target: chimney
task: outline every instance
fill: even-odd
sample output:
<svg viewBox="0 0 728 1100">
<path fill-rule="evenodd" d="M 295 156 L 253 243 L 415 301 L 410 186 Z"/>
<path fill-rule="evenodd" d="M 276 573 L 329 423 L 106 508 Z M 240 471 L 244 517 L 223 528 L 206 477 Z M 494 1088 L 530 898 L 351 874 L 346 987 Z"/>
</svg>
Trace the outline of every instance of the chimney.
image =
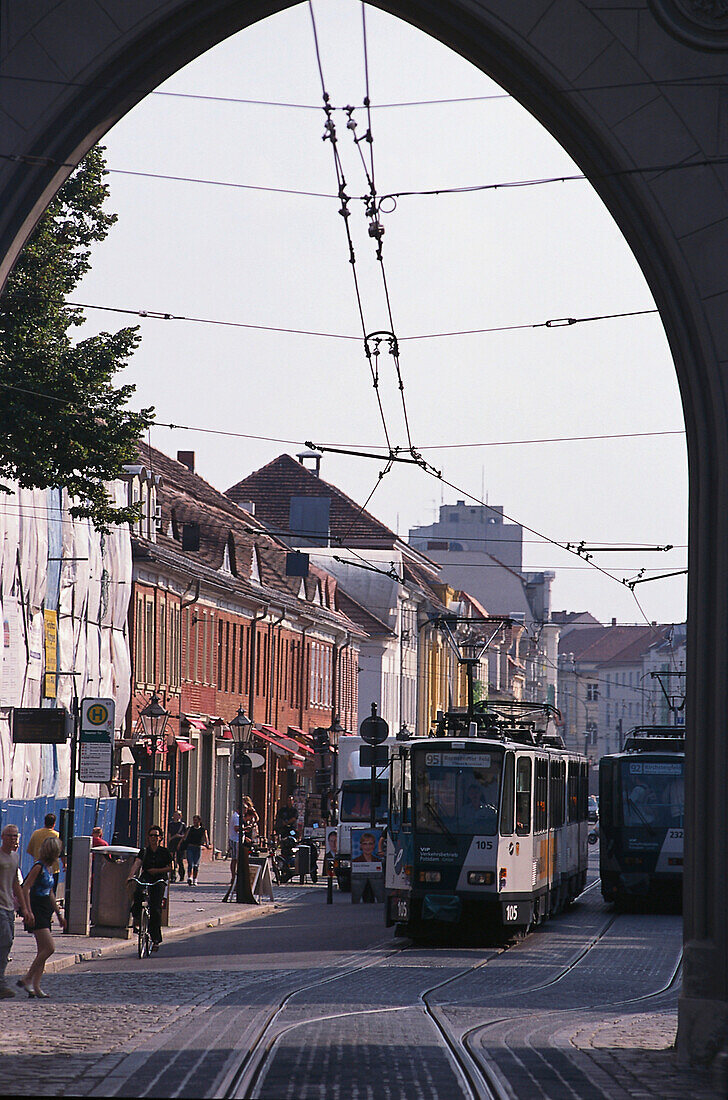
<svg viewBox="0 0 728 1100">
<path fill-rule="evenodd" d="M 611 625 L 612 627 L 616 627 L 617 623 L 616 617 L 613 617 L 611 621 Z"/>
<path fill-rule="evenodd" d="M 321 460 L 321 454 L 312 450 L 308 450 L 303 452 L 298 453 L 296 457 L 301 465 L 312 472 L 317 476 L 319 476 Z M 313 465 L 308 465 L 306 459 L 313 460 Z"/>
<path fill-rule="evenodd" d="M 186 466 L 191 473 L 195 472 L 195 451 L 177 451 L 177 461 Z"/>
</svg>

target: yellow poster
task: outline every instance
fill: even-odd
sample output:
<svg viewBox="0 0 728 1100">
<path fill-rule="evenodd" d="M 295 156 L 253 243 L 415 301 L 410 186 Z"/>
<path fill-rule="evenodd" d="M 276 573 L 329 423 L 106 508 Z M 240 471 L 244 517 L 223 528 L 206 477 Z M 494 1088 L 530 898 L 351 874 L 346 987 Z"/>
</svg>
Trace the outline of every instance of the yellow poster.
<svg viewBox="0 0 728 1100">
<path fill-rule="evenodd" d="M 43 693 L 45 698 L 56 698 L 57 688 L 57 612 L 53 610 L 44 610 L 44 626 L 45 666 L 44 689 Z"/>
</svg>

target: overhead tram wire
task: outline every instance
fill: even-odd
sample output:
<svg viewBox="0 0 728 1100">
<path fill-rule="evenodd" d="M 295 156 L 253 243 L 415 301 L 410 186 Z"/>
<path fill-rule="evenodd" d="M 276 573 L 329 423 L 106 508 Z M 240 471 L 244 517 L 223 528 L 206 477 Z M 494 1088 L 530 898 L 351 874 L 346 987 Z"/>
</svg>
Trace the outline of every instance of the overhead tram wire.
<svg viewBox="0 0 728 1100">
<path fill-rule="evenodd" d="M 593 172 L 588 175 L 581 173 L 520 180 L 508 180 L 495 183 L 392 192 L 380 196 L 380 204 L 388 199 L 411 197 L 428 197 L 514 188 L 526 188 L 566 182 L 590 182 L 597 179 L 608 179 L 626 175 L 658 173 L 723 165 L 728 164 L 728 156 L 702 158 L 698 160 L 674 162 L 612 170 L 604 172 Z M 336 200 L 340 195 L 302 189 L 284 188 L 197 177 L 106 167 L 107 174 L 186 183 L 223 188 Z M 19 153 L 0 153 L 0 160 L 40 167 L 63 167 L 74 171 L 80 162 L 69 162 L 50 157 Z M 368 195 L 347 196 L 347 201 L 367 201 Z M 329 106 L 329 111 L 333 113 L 335 108 Z"/>
<path fill-rule="evenodd" d="M 350 199 L 346 192 L 346 184 L 337 146 L 336 128 L 332 115 L 329 96 L 326 90 L 314 11 L 312 0 L 308 0 L 308 5 L 313 34 L 316 57 L 322 90 L 323 108 L 326 119 L 323 140 L 331 143 L 340 204 L 339 212 L 344 224 L 354 285 L 364 344 L 364 350 L 369 366 L 387 447 L 391 453 L 392 447 L 379 389 L 378 369 L 373 361 L 367 339 L 367 328 L 364 317 L 363 307 L 356 268 L 356 258 L 349 223 L 350 213 L 348 206 Z"/>
<path fill-rule="evenodd" d="M 532 527 L 503 512 L 503 518 L 520 526 L 525 530 L 548 543 L 578 557 L 598 572 L 621 586 L 625 586 L 625 582 L 620 578 L 602 567 L 592 560 L 583 558 L 576 549 L 571 549 L 569 545 L 560 543 Z M 455 491 L 464 495 L 477 504 L 488 507 L 480 498 L 452 482 L 443 476 L 427 470 L 425 471 Z M 629 590 L 640 612 L 648 626 L 652 625 L 633 589 Z"/>
<path fill-rule="evenodd" d="M 415 452 L 413 447 L 399 356 L 399 348 L 395 328 L 383 254 L 384 228 L 381 223 L 375 182 L 374 159 L 374 142 L 371 122 L 369 68 L 365 2 L 361 1 L 362 29 L 365 75 L 365 105 L 367 109 L 367 130 L 361 139 L 356 137 L 356 124 L 353 117 L 353 109 L 346 108 L 348 118 L 347 127 L 350 131 L 356 148 L 359 154 L 364 173 L 369 189 L 369 199 L 366 206 L 366 215 L 369 220 L 368 234 L 375 243 L 375 254 L 379 265 L 390 328 L 390 350 L 394 363 L 400 394 L 407 442 L 411 454 L 415 457 Z M 370 170 L 367 170 L 366 162 L 361 148 L 361 141 L 366 141 L 369 146 Z"/>
<path fill-rule="evenodd" d="M 586 85 L 572 88 L 554 89 L 554 94 L 566 96 L 588 93 L 647 87 L 656 88 L 723 88 L 728 80 L 727 73 L 650 79 Z M 297 110 L 320 111 L 320 106 L 313 104 L 233 96 L 222 96 L 199 93 L 140 88 L 134 90 L 146 93 L 144 98 L 167 98 L 206 102 L 293 109 Z M 501 100 L 519 101 L 506 91 L 480 95 L 447 97 L 423 100 L 397 101 L 370 104 L 373 110 L 454 105 Z M 84 89 L 117 90 L 113 87 L 95 82 L 73 81 L 54 78 L 1 73 L 0 81 Z M 332 110 L 343 111 L 344 107 L 333 107 Z"/>
<path fill-rule="evenodd" d="M 182 315 L 160 310 L 130 308 L 68 301 L 67 306 L 106 312 L 111 312 L 153 320 L 174 321 L 271 332 L 353 341 L 358 341 L 362 338 L 356 335 L 280 326 L 265 325 L 221 319 Z M 437 332 L 398 337 L 398 343 L 460 336 L 488 334 L 512 331 L 534 330 L 542 328 L 551 329 L 570 327 L 579 324 L 649 315 L 659 314 L 658 308 L 650 308 L 581 317 L 565 317 L 536 322 L 494 326 L 482 328 Z"/>
<path fill-rule="evenodd" d="M 685 430 L 667 430 L 663 431 L 603 434 L 567 437 L 542 438 L 527 440 L 511 440 L 491 441 L 457 444 L 447 444 L 425 445 L 420 450 L 440 450 L 540 444 L 591 441 L 685 435 Z M 154 426 L 175 430 L 194 431 L 205 434 L 298 446 L 308 445 L 304 438 L 294 439 L 256 434 L 155 420 Z M 0 388 L 17 392 L 72 406 L 75 403 L 42 391 L 18 386 L 0 380 Z M 317 449 L 324 447 L 330 450 L 336 447 L 343 447 L 345 444 L 321 444 Z M 385 459 L 387 454 L 371 456 L 379 459 Z M 370 448 L 375 450 L 379 445 L 371 443 Z M 355 453 L 360 454 L 362 449 L 360 444 Z M 399 461 L 413 461 L 400 457 Z M 673 543 L 675 547 L 687 544 Z"/>
</svg>

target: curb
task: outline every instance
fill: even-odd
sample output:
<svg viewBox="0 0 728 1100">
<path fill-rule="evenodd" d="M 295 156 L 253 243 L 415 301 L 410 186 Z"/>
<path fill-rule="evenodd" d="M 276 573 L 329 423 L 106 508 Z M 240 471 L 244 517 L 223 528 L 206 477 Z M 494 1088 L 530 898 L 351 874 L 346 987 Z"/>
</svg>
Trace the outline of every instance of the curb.
<svg viewBox="0 0 728 1100">
<path fill-rule="evenodd" d="M 248 906 L 244 912 L 236 911 L 231 913 L 205 919 L 183 926 L 165 929 L 164 934 L 165 941 L 179 938 L 202 931 L 255 919 L 274 909 L 286 908 L 285 903 L 277 902 Z M 68 955 L 56 960 L 49 960 L 45 967 L 45 973 L 57 973 L 78 964 L 121 953 L 135 944 L 134 938 L 130 937 L 113 943 Z M 11 963 L 7 970 L 8 977 L 23 973 L 24 967 L 20 967 L 16 970 Z"/>
</svg>

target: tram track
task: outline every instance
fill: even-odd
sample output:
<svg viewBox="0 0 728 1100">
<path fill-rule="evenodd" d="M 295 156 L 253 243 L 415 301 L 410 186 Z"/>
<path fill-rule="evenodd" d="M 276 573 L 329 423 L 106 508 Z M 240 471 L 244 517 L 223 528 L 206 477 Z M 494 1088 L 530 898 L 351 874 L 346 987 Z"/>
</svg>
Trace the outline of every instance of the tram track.
<svg viewBox="0 0 728 1100">
<path fill-rule="evenodd" d="M 483 1064 L 474 1046 L 478 1036 L 489 1027 L 526 1018 L 528 1013 L 510 1014 L 474 1027 L 459 1035 L 452 1030 L 439 1006 L 431 1004 L 431 997 L 448 986 L 455 986 L 492 962 L 504 953 L 522 946 L 524 940 L 515 945 L 490 949 L 487 957 L 419 991 L 416 1003 L 367 1009 L 355 1009 L 321 1014 L 286 1024 L 281 1018 L 293 999 L 299 994 L 348 978 L 357 973 L 419 949 L 410 944 L 382 954 L 381 944 L 371 950 L 372 957 L 363 963 L 359 954 L 354 966 L 340 965 L 334 973 L 291 989 L 267 1016 L 242 1062 L 229 1076 L 218 1096 L 251 1100 L 261 1094 L 266 1075 L 283 1041 L 294 1032 L 303 1028 L 346 1020 L 360 1020 L 364 1017 L 401 1014 L 419 1007 L 436 1031 L 443 1049 L 462 1086 L 462 1094 L 477 1100 L 512 1100 L 513 1093 L 494 1069 Z M 549 979 L 518 991 L 518 996 L 524 996 L 553 986 L 573 972 L 603 939 L 618 918 L 611 914 L 573 958 Z M 609 1007 L 646 1000 L 664 993 L 677 978 L 679 962 L 668 983 L 660 989 L 638 997 L 610 1003 Z M 583 893 L 590 891 L 599 884 L 596 879 Z M 458 1005 L 457 998 L 447 1004 Z M 496 998 L 504 994 L 492 993 Z"/>
</svg>

